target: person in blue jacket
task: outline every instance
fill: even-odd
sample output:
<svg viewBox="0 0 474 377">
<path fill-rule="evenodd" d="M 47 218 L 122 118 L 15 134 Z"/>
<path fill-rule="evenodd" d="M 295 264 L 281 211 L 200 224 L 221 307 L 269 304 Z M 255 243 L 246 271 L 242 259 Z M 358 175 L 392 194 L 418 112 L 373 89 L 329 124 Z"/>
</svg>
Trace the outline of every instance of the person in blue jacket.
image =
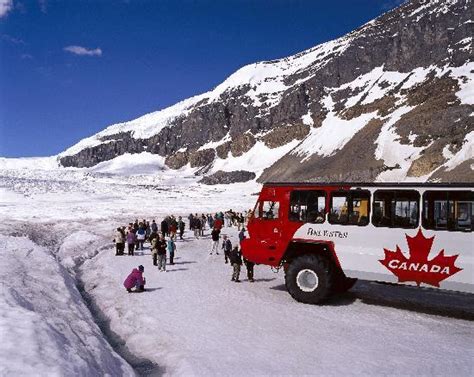
<svg viewBox="0 0 474 377">
<path fill-rule="evenodd" d="M 176 245 L 172 238 L 169 238 L 167 242 L 167 249 L 169 253 L 169 257 L 170 265 L 174 265 L 174 257 L 176 249 Z"/>
</svg>

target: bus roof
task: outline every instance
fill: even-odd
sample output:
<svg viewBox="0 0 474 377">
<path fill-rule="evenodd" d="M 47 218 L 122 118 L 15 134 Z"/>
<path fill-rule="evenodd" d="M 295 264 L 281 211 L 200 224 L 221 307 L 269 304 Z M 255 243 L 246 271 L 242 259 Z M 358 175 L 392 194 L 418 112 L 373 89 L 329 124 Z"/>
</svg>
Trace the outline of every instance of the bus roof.
<svg viewBox="0 0 474 377">
<path fill-rule="evenodd" d="M 315 186 L 322 187 L 328 186 L 335 187 L 339 186 L 344 187 L 350 186 L 351 187 L 387 187 L 410 188 L 467 188 L 471 189 L 474 188 L 474 182 L 464 182 L 466 183 L 459 182 L 451 183 L 447 182 L 437 183 L 413 182 L 373 182 L 265 182 L 264 187 L 278 186 L 276 187 L 287 186 L 301 187 L 304 186 L 311 187 Z"/>
</svg>

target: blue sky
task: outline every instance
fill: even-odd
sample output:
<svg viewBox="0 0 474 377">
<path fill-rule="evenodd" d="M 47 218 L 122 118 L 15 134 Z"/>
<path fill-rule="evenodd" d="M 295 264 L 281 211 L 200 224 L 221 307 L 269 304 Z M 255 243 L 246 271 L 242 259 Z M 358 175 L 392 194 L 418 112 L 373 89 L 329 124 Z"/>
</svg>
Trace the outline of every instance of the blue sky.
<svg viewBox="0 0 474 377">
<path fill-rule="evenodd" d="M 173 0 L 84 1 L 74 0 L 61 1 L 41 0 L 32 1 L 0 0 L 0 156 L 7 157 L 54 155 L 78 141 L 99 131 L 111 124 L 128 120 L 173 104 L 180 100 L 212 89 L 238 68 L 248 63 L 287 56 L 340 36 L 398 5 L 401 0 L 346 0 L 334 1 L 312 0 Z"/>
</svg>

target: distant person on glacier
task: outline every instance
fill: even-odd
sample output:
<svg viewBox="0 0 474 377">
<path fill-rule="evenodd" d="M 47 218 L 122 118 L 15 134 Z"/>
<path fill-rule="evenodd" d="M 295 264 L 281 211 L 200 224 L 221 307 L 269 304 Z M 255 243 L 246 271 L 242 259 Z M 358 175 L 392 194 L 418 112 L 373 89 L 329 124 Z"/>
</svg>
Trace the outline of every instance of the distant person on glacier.
<svg viewBox="0 0 474 377">
<path fill-rule="evenodd" d="M 194 217 L 192 213 L 191 212 L 188 216 L 189 224 L 189 228 L 190 230 L 194 230 L 193 226 L 194 224 L 194 220 L 193 222 Z"/>
<path fill-rule="evenodd" d="M 228 239 L 227 235 L 223 235 L 223 239 L 222 248 L 224 250 L 225 262 L 227 264 L 230 257 L 230 253 L 232 249 L 232 244 L 230 240 L 231 239 Z"/>
<path fill-rule="evenodd" d="M 193 218 L 193 225 L 194 235 L 196 239 L 199 239 L 199 237 L 201 233 L 201 221 L 198 215 L 196 214 Z"/>
<path fill-rule="evenodd" d="M 161 225 L 161 232 L 163 236 L 167 236 L 169 232 L 169 228 L 167 219 L 166 218 L 162 220 Z"/>
<path fill-rule="evenodd" d="M 116 256 L 121 255 L 123 255 L 124 251 L 125 243 L 125 235 L 122 228 L 118 227 L 116 231 L 114 240 L 116 247 Z"/>
<path fill-rule="evenodd" d="M 129 228 L 127 235 L 127 239 L 128 253 L 129 257 L 130 255 L 132 256 L 134 255 L 134 251 L 136 240 L 136 236 L 134 231 L 132 230 L 134 229 Z"/>
<path fill-rule="evenodd" d="M 151 253 L 153 261 L 153 265 L 156 266 L 157 266 L 157 262 L 158 244 L 159 238 L 157 234 L 156 235 L 156 236 L 150 239 L 151 247 Z"/>
<path fill-rule="evenodd" d="M 166 255 L 167 243 L 163 234 L 161 234 L 156 244 L 158 264 L 158 270 L 161 271 L 166 272 Z"/>
<path fill-rule="evenodd" d="M 239 282 L 240 271 L 242 263 L 242 258 L 241 253 L 238 247 L 236 245 L 231 251 L 229 255 L 230 262 L 233 268 L 232 281 Z"/>
<path fill-rule="evenodd" d="M 255 263 L 250 261 L 243 257 L 243 261 L 246 267 L 247 271 L 247 277 L 249 282 L 254 282 L 254 269 Z M 240 252 L 241 250 L 242 252 L 242 248 L 241 244 L 242 242 L 246 237 L 245 233 L 246 229 L 242 228 L 238 235 L 239 239 Z"/>
<path fill-rule="evenodd" d="M 174 216 L 173 215 L 170 217 L 169 228 L 169 233 L 170 237 L 174 240 L 176 240 L 177 226 L 177 222 Z"/>
<path fill-rule="evenodd" d="M 169 257 L 170 265 L 174 265 L 174 258 L 176 249 L 176 245 L 172 237 L 171 236 L 167 242 L 167 249 L 169 253 Z"/>
<path fill-rule="evenodd" d="M 185 225 L 184 221 L 183 221 L 181 216 L 179 216 L 178 220 L 178 224 L 179 234 L 180 240 L 183 240 L 183 236 L 185 227 Z"/>
<path fill-rule="evenodd" d="M 219 255 L 218 251 L 220 235 L 220 229 L 214 228 L 211 233 L 211 239 L 212 237 L 211 245 L 211 249 L 210 254 L 211 256 L 214 252 L 218 255 Z"/>
<path fill-rule="evenodd" d="M 142 292 L 146 289 L 144 287 L 146 283 L 146 281 L 144 277 L 143 278 L 144 267 L 145 266 L 141 265 L 137 267 L 139 268 L 134 268 L 130 274 L 128 275 L 123 284 L 127 291 L 127 292 L 131 293 L 133 288 L 135 287 L 135 292 Z"/>
<path fill-rule="evenodd" d="M 223 222 L 222 217 L 219 216 L 219 214 L 216 214 L 213 226 L 215 228 L 221 230 L 222 226 L 223 226 Z"/>
<path fill-rule="evenodd" d="M 152 221 L 151 227 L 152 233 L 157 233 L 158 231 L 158 227 L 154 218 Z"/>
<path fill-rule="evenodd" d="M 141 225 L 137 231 L 136 233 L 137 243 L 137 251 L 138 249 L 138 245 L 140 246 L 140 250 L 143 250 L 144 243 L 146 238 L 146 231 L 145 227 L 144 227 L 141 222 Z"/>
</svg>

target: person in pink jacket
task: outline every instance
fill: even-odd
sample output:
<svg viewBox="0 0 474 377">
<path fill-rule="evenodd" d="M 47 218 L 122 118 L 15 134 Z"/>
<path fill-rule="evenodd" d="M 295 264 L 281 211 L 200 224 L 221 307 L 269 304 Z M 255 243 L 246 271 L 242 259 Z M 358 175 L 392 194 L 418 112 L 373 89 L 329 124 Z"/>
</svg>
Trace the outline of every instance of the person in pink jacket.
<svg viewBox="0 0 474 377">
<path fill-rule="evenodd" d="M 139 268 L 134 268 L 130 274 L 127 277 L 124 282 L 124 286 L 129 293 L 132 292 L 131 288 L 136 287 L 136 292 L 141 292 L 145 290 L 144 287 L 146 282 L 144 277 L 143 276 L 144 269 L 143 265 L 141 265 L 137 267 Z"/>
</svg>

